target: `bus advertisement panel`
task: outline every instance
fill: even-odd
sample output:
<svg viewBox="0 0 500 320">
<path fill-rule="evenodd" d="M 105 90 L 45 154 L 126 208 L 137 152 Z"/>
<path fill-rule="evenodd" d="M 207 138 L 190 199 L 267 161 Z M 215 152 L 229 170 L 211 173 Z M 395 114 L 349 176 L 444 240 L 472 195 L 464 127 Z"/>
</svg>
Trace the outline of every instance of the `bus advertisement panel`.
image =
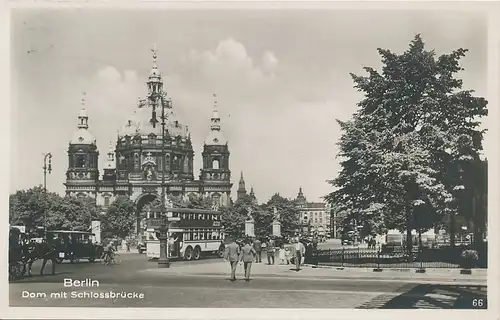
<svg viewBox="0 0 500 320">
<path fill-rule="evenodd" d="M 221 224 L 219 211 L 195 209 L 175 208 L 169 210 L 169 226 L 167 252 L 169 257 L 190 260 L 198 260 L 203 255 L 217 255 L 222 257 L 224 250 L 224 235 Z M 149 259 L 160 258 L 160 250 L 159 231 L 162 221 L 159 212 L 151 212 L 146 221 L 145 235 L 146 239 L 146 251 Z"/>
</svg>

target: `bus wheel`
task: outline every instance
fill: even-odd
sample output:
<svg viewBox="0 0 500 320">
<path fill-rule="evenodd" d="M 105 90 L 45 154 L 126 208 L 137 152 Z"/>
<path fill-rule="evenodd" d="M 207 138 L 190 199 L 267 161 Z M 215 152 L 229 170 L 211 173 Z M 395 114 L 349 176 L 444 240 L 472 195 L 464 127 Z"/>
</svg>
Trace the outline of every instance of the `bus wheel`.
<svg viewBox="0 0 500 320">
<path fill-rule="evenodd" d="M 199 260 L 201 255 L 201 250 L 199 246 L 196 246 L 194 250 L 193 259 L 195 260 Z"/>
<path fill-rule="evenodd" d="M 218 250 L 217 254 L 219 258 L 223 258 L 225 249 L 224 245 L 220 245 L 220 246 Z"/>
<path fill-rule="evenodd" d="M 185 260 L 189 260 L 188 261 L 192 260 L 193 256 L 193 251 L 192 247 L 187 247 L 184 256 Z"/>
</svg>

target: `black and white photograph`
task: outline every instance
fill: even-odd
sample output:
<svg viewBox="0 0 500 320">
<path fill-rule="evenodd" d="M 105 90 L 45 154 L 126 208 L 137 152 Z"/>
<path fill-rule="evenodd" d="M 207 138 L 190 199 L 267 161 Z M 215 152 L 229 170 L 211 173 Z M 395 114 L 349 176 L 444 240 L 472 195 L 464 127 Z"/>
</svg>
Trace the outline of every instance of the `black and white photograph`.
<svg viewBox="0 0 500 320">
<path fill-rule="evenodd" d="M 10 83 L 8 171 L 8 273 L 8 301 L 10 308 L 188 308 L 192 310 L 240 308 L 250 308 L 254 319 L 275 309 L 490 309 L 488 258 L 488 160 L 499 142 L 487 125 L 493 97 L 488 85 L 491 31 L 489 10 L 454 10 L 450 8 L 339 8 L 305 4 L 291 8 L 207 4 L 136 9 L 84 7 L 19 7 L 10 9 Z"/>
</svg>

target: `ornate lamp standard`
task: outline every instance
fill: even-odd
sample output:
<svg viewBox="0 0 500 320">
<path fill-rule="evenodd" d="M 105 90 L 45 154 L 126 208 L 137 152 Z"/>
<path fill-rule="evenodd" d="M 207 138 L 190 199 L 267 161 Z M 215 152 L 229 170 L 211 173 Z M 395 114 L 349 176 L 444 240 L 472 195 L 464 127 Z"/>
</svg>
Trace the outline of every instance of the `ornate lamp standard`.
<svg viewBox="0 0 500 320">
<path fill-rule="evenodd" d="M 46 180 L 47 170 L 49 174 L 50 174 L 52 170 L 51 165 L 51 160 L 52 156 L 50 152 L 44 155 L 44 164 L 43 168 L 44 176 L 44 192 L 46 196 L 47 191 L 46 182 Z M 45 230 L 47 227 L 47 211 L 45 207 L 44 209 L 44 222 Z M 48 166 L 47 163 L 47 159 L 48 161 Z"/>
<path fill-rule="evenodd" d="M 161 185 L 162 191 L 161 212 L 160 210 L 161 215 L 160 236 L 159 235 L 160 245 L 160 257 L 158 261 L 158 268 L 170 268 L 170 263 L 167 252 L 168 252 L 168 219 L 166 210 L 165 199 L 166 194 L 165 187 L 165 166 L 162 160 L 163 169 L 162 167 L 162 178 Z M 160 99 L 162 112 L 161 110 L 162 142 L 162 147 L 161 152 L 162 158 L 164 158 L 165 148 L 165 124 L 166 126 L 165 117 L 165 103 L 163 95 Z M 171 99 L 165 102 L 171 107 Z"/>
</svg>

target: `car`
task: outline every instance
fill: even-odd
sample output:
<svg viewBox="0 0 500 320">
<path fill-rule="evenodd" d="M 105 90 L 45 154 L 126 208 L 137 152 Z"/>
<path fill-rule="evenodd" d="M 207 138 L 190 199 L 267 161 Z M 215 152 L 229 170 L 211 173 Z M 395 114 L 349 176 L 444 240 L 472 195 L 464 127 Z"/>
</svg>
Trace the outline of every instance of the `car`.
<svg viewBox="0 0 500 320">
<path fill-rule="evenodd" d="M 71 263 L 77 263 L 81 259 L 88 259 L 89 262 L 93 262 L 102 255 L 103 249 L 101 245 L 93 243 L 91 241 L 95 234 L 88 232 L 80 231 L 58 230 L 53 230 L 51 231 L 47 231 L 47 237 L 56 241 L 61 240 L 61 242 L 58 246 L 59 250 L 56 262 L 61 263 L 65 260 L 70 260 Z"/>
</svg>

